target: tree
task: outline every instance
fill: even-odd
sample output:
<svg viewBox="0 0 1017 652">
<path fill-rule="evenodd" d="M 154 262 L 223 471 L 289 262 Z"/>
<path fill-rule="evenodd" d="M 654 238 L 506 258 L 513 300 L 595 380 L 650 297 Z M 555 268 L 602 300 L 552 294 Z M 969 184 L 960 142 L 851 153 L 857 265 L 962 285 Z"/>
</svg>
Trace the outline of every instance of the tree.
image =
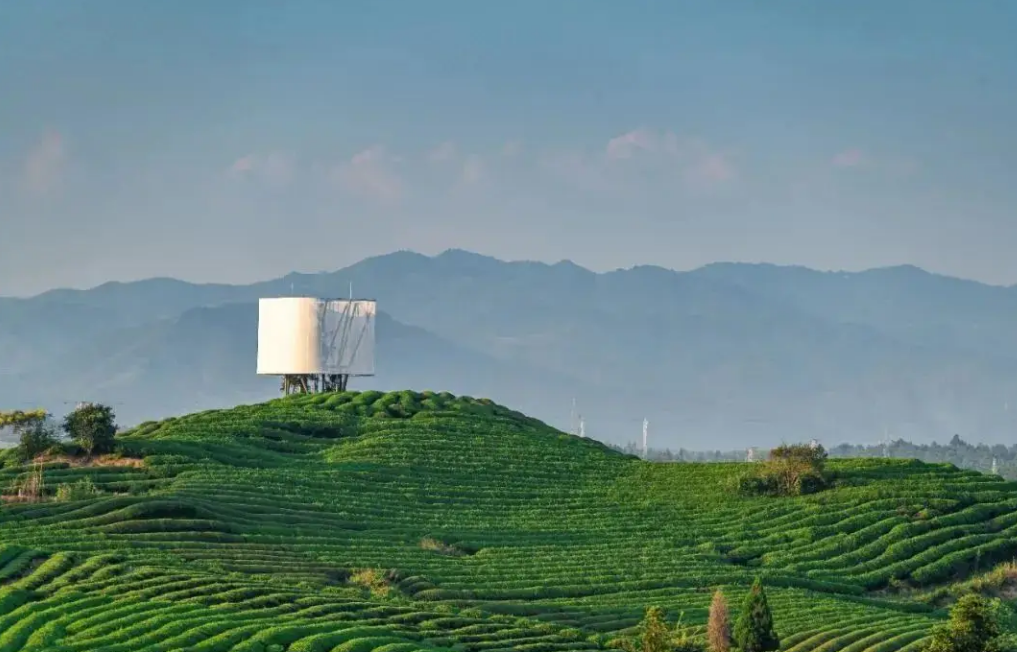
<svg viewBox="0 0 1017 652">
<path fill-rule="evenodd" d="M 19 439 L 19 449 L 26 459 L 31 459 L 44 452 L 57 443 L 55 431 L 49 420 L 49 415 L 45 410 L 37 409 L 38 410 L 0 412 L 0 427 L 11 427 Z"/>
<path fill-rule="evenodd" d="M 779 639 L 774 629 L 772 616 L 761 580 L 757 576 L 744 602 L 733 632 L 734 641 L 741 652 L 773 652 L 779 649 Z"/>
<path fill-rule="evenodd" d="M 978 595 L 970 594 L 962 597 L 951 609 L 949 622 L 935 629 L 926 650 L 928 652 L 999 652 L 1002 648 L 1002 629 L 989 601 Z"/>
<path fill-rule="evenodd" d="M 19 446 L 24 457 L 30 460 L 47 451 L 57 443 L 55 429 L 46 419 L 39 419 L 18 425 L 15 429 L 19 436 Z"/>
<path fill-rule="evenodd" d="M 729 652 L 731 648 L 731 641 L 732 637 L 727 604 L 722 591 L 717 589 L 712 600 L 709 612 L 708 627 L 708 642 L 710 652 Z"/>
<path fill-rule="evenodd" d="M 659 607 L 650 607 L 646 611 L 641 627 L 642 631 L 641 646 L 642 652 L 666 652 L 670 650 L 669 644 L 671 633 L 666 623 L 663 610 Z"/>
<path fill-rule="evenodd" d="M 115 415 L 111 406 L 96 404 L 86 404 L 77 408 L 66 416 L 62 427 L 69 437 L 84 449 L 87 455 L 107 453 L 112 451 L 116 432 Z"/>
<path fill-rule="evenodd" d="M 775 476 L 780 492 L 786 495 L 798 495 L 812 492 L 824 484 L 825 465 L 828 455 L 823 446 L 798 445 L 782 445 L 770 451 L 768 467 L 771 473 Z"/>
</svg>

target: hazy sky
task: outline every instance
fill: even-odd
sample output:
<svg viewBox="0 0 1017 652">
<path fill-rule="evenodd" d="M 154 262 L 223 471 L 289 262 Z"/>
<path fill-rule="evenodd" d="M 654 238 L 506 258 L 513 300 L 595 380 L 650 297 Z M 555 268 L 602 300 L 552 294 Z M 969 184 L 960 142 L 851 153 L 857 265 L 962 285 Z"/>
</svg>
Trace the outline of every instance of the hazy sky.
<svg viewBox="0 0 1017 652">
<path fill-rule="evenodd" d="M 996 283 L 1017 284 L 1017 1 L 857 0 L 846 2 L 730 0 L 354 1 L 199 0 L 145 1 L 0 0 L 0 294 L 25 295 L 56 286 L 81 286 L 160 275 L 232 282 L 341 267 L 364 257 L 403 248 L 432 253 L 457 246 L 504 258 L 567 259 L 598 270 L 649 262 L 682 270 L 717 260 L 771 261 L 845 270 L 901 263 Z"/>
</svg>

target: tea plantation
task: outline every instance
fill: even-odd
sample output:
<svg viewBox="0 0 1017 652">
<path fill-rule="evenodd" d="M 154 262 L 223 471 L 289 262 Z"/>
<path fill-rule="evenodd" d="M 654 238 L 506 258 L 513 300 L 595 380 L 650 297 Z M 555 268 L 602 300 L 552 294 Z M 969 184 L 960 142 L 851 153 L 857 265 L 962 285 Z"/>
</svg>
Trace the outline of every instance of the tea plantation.
<svg viewBox="0 0 1017 652">
<path fill-rule="evenodd" d="M 424 648 L 467 652 L 596 650 L 638 622 L 646 606 L 659 605 L 686 623 L 703 623 L 714 588 L 723 587 L 734 609 L 756 575 L 765 581 L 783 649 L 798 651 L 888 652 L 918 649 L 944 613 L 914 596 L 977 574 L 1017 555 L 1017 485 L 952 467 L 879 460 L 830 462 L 837 486 L 809 497 L 745 499 L 732 489 L 745 464 L 651 464 L 616 453 L 598 443 L 568 435 L 490 402 L 445 394 L 350 392 L 292 398 L 145 424 L 122 436 L 123 457 L 98 466 L 54 461 L 42 467 L 46 501 L 4 504 L 0 517 L 0 650 L 117 651 L 157 650 L 407 652 Z M 33 471 L 9 462 L 0 472 L 5 487 Z M 86 477 L 95 488 L 68 492 Z"/>
</svg>

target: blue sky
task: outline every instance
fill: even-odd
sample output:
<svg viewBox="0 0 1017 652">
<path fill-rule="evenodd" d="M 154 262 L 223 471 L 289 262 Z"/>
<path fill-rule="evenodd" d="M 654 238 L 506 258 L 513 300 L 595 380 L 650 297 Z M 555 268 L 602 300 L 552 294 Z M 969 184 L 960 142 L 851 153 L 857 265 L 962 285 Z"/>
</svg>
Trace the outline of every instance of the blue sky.
<svg viewBox="0 0 1017 652">
<path fill-rule="evenodd" d="M 166 275 L 197 281 L 243 282 L 298 271 L 335 269 L 370 255 L 408 248 L 431 254 L 455 246 L 510 259 L 571 260 L 597 270 L 651 263 L 684 270 L 717 260 L 762 261 L 849 270 L 903 263 L 994 283 L 1017 284 L 1017 127 L 1017 42 L 1008 31 L 1017 21 L 1017 4 L 1003 0 L 964 3 L 942 0 L 837 3 L 560 0 L 544 2 L 234 0 L 153 2 L 48 0 L 0 3 L 0 295 L 26 295 L 47 289 Z"/>
</svg>

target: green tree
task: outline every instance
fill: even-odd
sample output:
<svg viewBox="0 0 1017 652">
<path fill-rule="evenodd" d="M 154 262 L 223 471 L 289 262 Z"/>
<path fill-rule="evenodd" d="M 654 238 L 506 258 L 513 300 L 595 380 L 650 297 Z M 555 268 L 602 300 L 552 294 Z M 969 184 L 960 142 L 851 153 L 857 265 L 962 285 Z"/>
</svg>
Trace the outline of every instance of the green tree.
<svg viewBox="0 0 1017 652">
<path fill-rule="evenodd" d="M 772 652 L 779 649 L 779 639 L 774 629 L 772 615 L 761 580 L 757 576 L 744 602 L 733 632 L 734 642 L 741 652 Z"/>
<path fill-rule="evenodd" d="M 1002 629 L 989 601 L 978 595 L 971 594 L 961 597 L 951 610 L 949 622 L 935 629 L 926 650 L 928 652 L 998 652 L 1003 649 L 1002 640 Z"/>
<path fill-rule="evenodd" d="M 116 432 L 115 415 L 111 407 L 99 404 L 86 404 L 77 408 L 66 416 L 63 423 L 63 429 L 71 439 L 84 449 L 87 455 L 108 453 L 112 451 Z"/>
<path fill-rule="evenodd" d="M 664 617 L 664 610 L 659 607 L 650 607 L 646 611 L 641 627 L 642 632 L 641 641 L 641 652 L 666 652 L 670 650 L 670 642 L 671 634 Z"/>
<path fill-rule="evenodd" d="M 19 436 L 19 447 L 22 455 L 29 460 L 47 451 L 57 443 L 55 428 L 43 418 L 22 423 L 14 428 Z"/>
</svg>

